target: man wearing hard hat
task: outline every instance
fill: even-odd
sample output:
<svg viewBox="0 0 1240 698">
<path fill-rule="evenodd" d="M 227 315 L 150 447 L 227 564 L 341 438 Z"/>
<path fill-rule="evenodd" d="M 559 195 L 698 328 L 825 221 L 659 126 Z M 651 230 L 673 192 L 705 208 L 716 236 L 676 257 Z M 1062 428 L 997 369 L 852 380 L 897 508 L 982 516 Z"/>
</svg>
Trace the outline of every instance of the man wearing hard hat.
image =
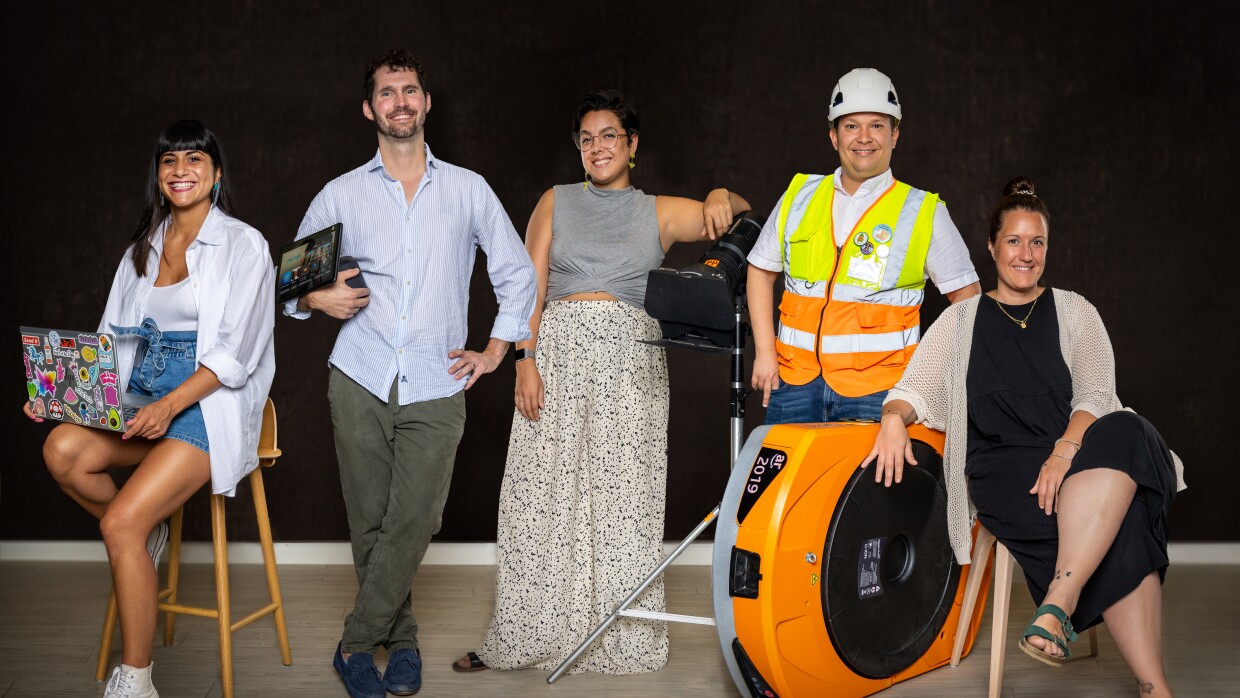
<svg viewBox="0 0 1240 698">
<path fill-rule="evenodd" d="M 939 196 L 894 179 L 889 165 L 897 142 L 902 111 L 895 89 L 888 76 L 870 67 L 847 72 L 834 87 L 828 114 L 831 141 L 841 160 L 833 175 L 796 175 L 774 209 L 748 258 L 747 297 L 756 350 L 752 387 L 762 391 L 767 424 L 879 419 L 883 398 L 900 378 L 920 338 L 920 308 L 927 277 L 953 303 L 980 293 L 980 286 L 966 246 Z M 777 335 L 773 322 L 773 284 L 781 271 L 785 281 Z"/>
</svg>

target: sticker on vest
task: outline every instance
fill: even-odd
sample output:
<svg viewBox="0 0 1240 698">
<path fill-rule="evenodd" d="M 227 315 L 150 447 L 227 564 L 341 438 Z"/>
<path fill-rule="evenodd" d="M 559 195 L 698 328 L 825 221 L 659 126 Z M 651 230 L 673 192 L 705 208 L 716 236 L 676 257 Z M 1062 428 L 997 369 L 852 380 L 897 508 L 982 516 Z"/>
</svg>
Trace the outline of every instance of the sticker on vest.
<svg viewBox="0 0 1240 698">
<path fill-rule="evenodd" d="M 848 271 L 848 276 L 854 279 L 873 284 L 879 283 L 882 273 L 882 268 L 879 263 L 857 256 L 853 256 L 850 260 Z"/>
<path fill-rule="evenodd" d="M 885 259 L 887 258 L 890 252 L 889 246 L 884 244 L 880 244 L 876 249 L 876 253 L 880 258 Z"/>
<path fill-rule="evenodd" d="M 892 238 L 892 229 L 888 226 L 884 224 L 879 224 L 872 232 L 872 239 L 878 243 L 886 243 Z"/>
</svg>

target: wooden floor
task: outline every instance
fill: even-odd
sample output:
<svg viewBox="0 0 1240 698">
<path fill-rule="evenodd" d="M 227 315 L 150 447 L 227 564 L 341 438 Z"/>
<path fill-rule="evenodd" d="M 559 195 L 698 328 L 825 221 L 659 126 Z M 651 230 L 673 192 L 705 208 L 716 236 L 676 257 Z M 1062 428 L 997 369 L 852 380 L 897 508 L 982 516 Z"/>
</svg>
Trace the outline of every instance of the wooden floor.
<svg viewBox="0 0 1240 698">
<path fill-rule="evenodd" d="M 488 622 L 493 602 L 493 567 L 427 566 L 415 582 L 415 604 L 425 665 L 423 696 L 588 696 L 595 698 L 630 696 L 738 696 L 727 675 L 713 627 L 671 624 L 671 656 L 666 668 L 654 674 L 625 677 L 574 674 L 548 686 L 543 671 L 452 673 L 449 662 L 477 645 Z M 109 586 L 105 563 L 7 562 L 0 565 L 0 696 L 100 696 L 103 686 L 93 680 L 100 629 Z M 264 619 L 234 635 L 237 696 L 341 696 L 345 692 L 329 663 L 356 588 L 352 568 L 342 566 L 286 566 L 281 571 L 294 664 L 282 667 L 272 622 Z M 1164 632 L 1169 676 L 1178 696 L 1240 696 L 1240 566 L 1184 566 L 1173 568 L 1167 578 Z M 1053 669 L 1026 658 L 1014 644 L 1033 607 L 1022 583 L 1014 588 L 1004 697 L 1136 696 L 1135 686 L 1104 627 L 1100 634 L 1100 656 Z M 164 698 L 220 696 L 215 621 L 180 616 L 175 645 L 154 650 L 156 686 Z M 988 608 L 976 646 L 958 669 L 942 668 L 882 692 L 883 698 L 985 696 L 990 644 Z M 708 567 L 678 566 L 669 569 L 667 588 L 670 612 L 703 615 L 710 612 L 710 572 Z M 261 565 L 236 565 L 232 571 L 234 608 L 244 613 L 263 604 L 265 591 Z M 185 566 L 181 598 L 186 603 L 212 604 L 209 566 Z M 109 666 L 120 662 L 118 637 Z"/>
</svg>

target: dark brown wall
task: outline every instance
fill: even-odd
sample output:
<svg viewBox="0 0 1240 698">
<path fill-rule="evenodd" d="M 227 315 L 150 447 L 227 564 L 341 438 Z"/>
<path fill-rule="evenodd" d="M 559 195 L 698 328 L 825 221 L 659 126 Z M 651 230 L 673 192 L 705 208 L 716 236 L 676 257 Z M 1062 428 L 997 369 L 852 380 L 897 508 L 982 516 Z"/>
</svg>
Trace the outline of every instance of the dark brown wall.
<svg viewBox="0 0 1240 698">
<path fill-rule="evenodd" d="M 409 47 L 423 58 L 433 99 L 427 137 L 437 156 L 484 174 L 522 232 L 540 192 L 552 184 L 580 180 L 580 166 L 566 136 L 576 99 L 589 88 L 619 87 L 640 107 L 644 128 L 635 182 L 647 192 L 701 197 L 715 185 L 735 189 L 767 213 L 794 172 L 828 172 L 837 165 L 824 117 L 832 84 L 852 66 L 878 66 L 894 79 L 907 112 L 893 166 L 897 177 L 944 195 L 989 288 L 995 276 L 985 249 L 985 218 L 1004 182 L 1016 173 L 1032 176 L 1053 213 L 1048 283 L 1080 291 L 1098 306 L 1116 347 L 1120 396 L 1155 423 L 1187 464 L 1190 488 L 1174 506 L 1173 537 L 1183 540 L 1240 539 L 1240 515 L 1231 503 L 1240 486 L 1226 395 L 1236 392 L 1231 267 L 1237 154 L 1237 49 L 1199 6 L 1140 2 L 1097 8 L 1087 3 L 1007 4 L 984 10 L 967 1 L 860 6 L 811 2 L 559 4 L 542 9 L 519 3 L 346 3 L 311 1 L 162 5 L 21 3 L 7 10 L 3 46 L 6 121 L 2 190 L 10 261 L 3 325 L 95 326 L 113 273 L 135 221 L 153 136 L 176 117 L 200 117 L 222 136 L 241 217 L 264 232 L 274 249 L 292 237 L 308 202 L 326 181 L 365 162 L 376 149 L 372 127 L 360 116 L 360 72 L 370 56 L 392 47 Z M 277 320 L 278 372 L 272 394 L 280 409 L 284 457 L 267 478 L 273 527 L 278 540 L 344 540 L 347 536 L 325 403 L 326 361 L 337 325 L 323 318 L 300 322 Z M 673 350 L 668 535 L 678 539 L 718 501 L 728 474 L 728 368 L 725 359 Z M 62 495 L 44 471 L 39 449 L 46 427 L 26 423 L 18 411 L 22 390 L 14 338 L 12 368 L 0 384 L 13 403 L 5 412 L 0 534 L 5 539 L 79 539 L 97 536 L 95 524 Z M 511 414 L 511 363 L 469 392 L 469 419 L 440 540 L 491 540 Z M 474 274 L 471 345 L 481 348 L 495 308 L 484 273 Z M 252 514 L 232 506 L 231 536 L 253 539 Z M 197 498 L 191 535 L 206 536 L 204 499 Z M 672 266 L 695 260 L 704 244 L 673 250 Z M 749 425 L 759 424 L 762 408 L 750 399 Z M 936 295 L 927 305 L 927 321 L 944 307 Z"/>
</svg>

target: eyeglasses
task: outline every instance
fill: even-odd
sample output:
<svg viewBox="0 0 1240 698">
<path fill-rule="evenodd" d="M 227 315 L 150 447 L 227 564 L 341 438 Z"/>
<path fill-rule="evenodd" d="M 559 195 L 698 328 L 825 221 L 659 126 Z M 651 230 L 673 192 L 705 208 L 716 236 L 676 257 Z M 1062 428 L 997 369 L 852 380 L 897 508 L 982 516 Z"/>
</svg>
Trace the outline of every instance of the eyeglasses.
<svg viewBox="0 0 1240 698">
<path fill-rule="evenodd" d="M 572 134 L 574 145 L 580 150 L 584 152 L 589 150 L 597 139 L 601 147 L 610 150 L 615 149 L 618 138 L 629 136 L 627 132 L 618 133 L 614 132 L 606 132 L 597 136 L 593 136 L 585 132 L 580 132 Z"/>
</svg>

